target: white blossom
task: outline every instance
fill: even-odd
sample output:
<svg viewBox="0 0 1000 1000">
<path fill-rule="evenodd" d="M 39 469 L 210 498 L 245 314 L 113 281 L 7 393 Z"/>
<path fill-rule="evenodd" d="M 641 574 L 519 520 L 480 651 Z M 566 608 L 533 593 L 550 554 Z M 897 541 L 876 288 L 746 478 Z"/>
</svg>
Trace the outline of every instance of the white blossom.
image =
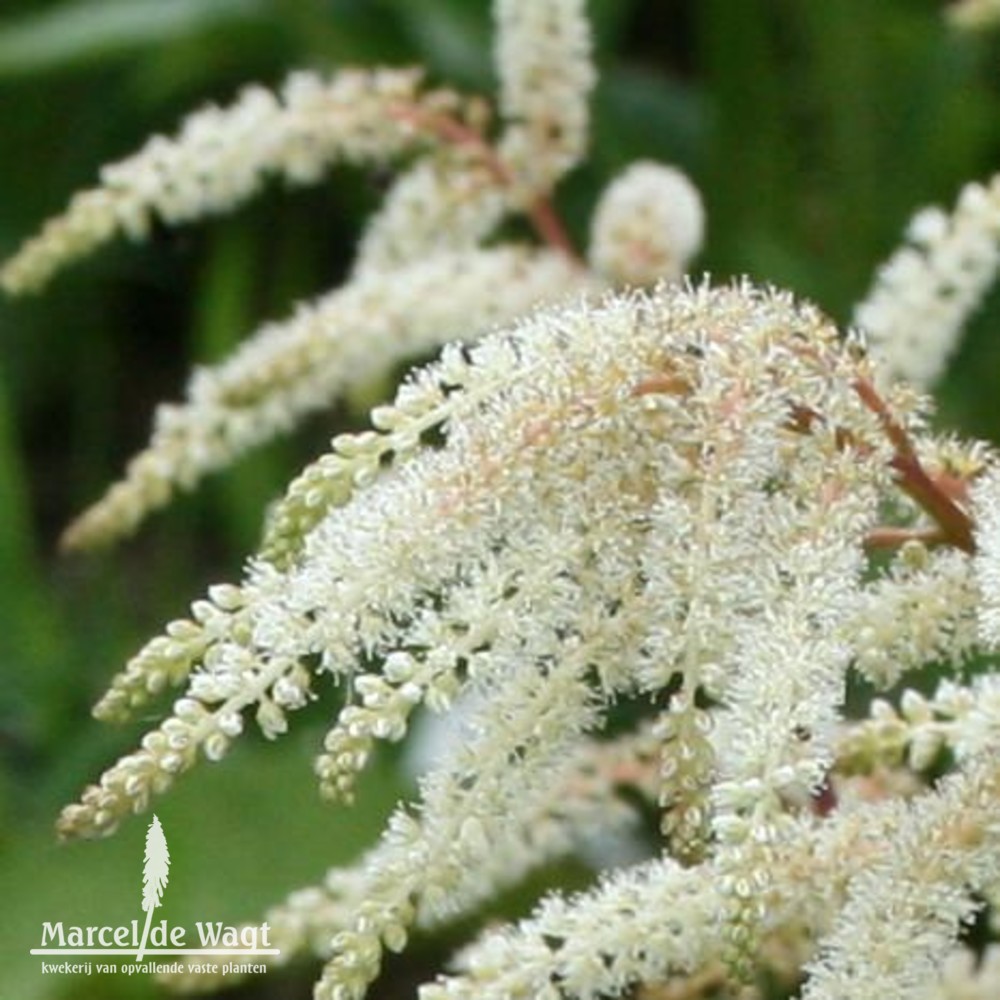
<svg viewBox="0 0 1000 1000">
<path fill-rule="evenodd" d="M 501 158 L 512 175 L 514 197 L 525 205 L 550 191 L 556 181 L 576 165 L 584 155 L 588 138 L 588 99 L 597 77 L 591 62 L 591 38 L 583 0 L 495 0 L 494 10 L 497 29 L 495 59 L 500 82 L 499 108 L 508 124 L 498 146 Z"/>
<path fill-rule="evenodd" d="M 130 461 L 125 477 L 68 527 L 62 543 L 71 549 L 101 545 L 133 531 L 149 512 L 166 504 L 177 490 L 190 490 L 204 475 L 227 465 L 249 449 L 288 430 L 307 415 L 332 405 L 350 386 L 382 375 L 393 365 L 459 337 L 473 338 L 498 323 L 521 314 L 541 302 L 555 300 L 588 288 L 588 278 L 561 255 L 515 248 L 439 254 L 414 265 L 389 271 L 371 271 L 313 303 L 299 307 L 292 319 L 266 325 L 217 367 L 196 370 L 189 383 L 186 403 L 159 406 L 150 445 Z"/>
<path fill-rule="evenodd" d="M 929 552 L 917 545 L 914 559 L 908 553 L 894 562 L 890 572 L 861 593 L 852 622 L 857 644 L 855 666 L 867 679 L 881 688 L 889 688 L 909 671 L 935 661 L 961 663 L 968 659 L 978 643 L 977 624 L 979 594 L 974 580 L 972 561 L 951 549 Z"/>
<path fill-rule="evenodd" d="M 238 591 L 224 590 L 195 615 L 214 631 L 171 718 L 63 813 L 64 834 L 102 833 L 170 784 L 201 750 L 211 760 L 223 756 L 251 710 L 267 736 L 277 736 L 308 695 L 307 661 L 334 675 L 355 674 L 362 658 L 379 657 L 383 670 L 354 676 L 358 702 L 344 708 L 319 761 L 321 778 L 344 795 L 377 740 L 401 738 L 417 703 L 444 712 L 463 689 L 479 692 L 466 743 L 423 780 L 420 814 L 399 811 L 367 868 L 364 894 L 334 937 L 319 995 L 359 998 L 377 972 L 383 949 L 402 947 L 411 924 L 461 911 L 539 855 L 523 846 L 545 830 L 537 817 L 613 696 L 663 690 L 677 674 L 689 692 L 705 691 L 718 702 L 714 726 L 672 731 L 664 752 L 685 757 L 690 739 L 704 756 L 700 805 L 718 843 L 682 877 L 686 886 L 684 952 L 636 953 L 626 945 L 635 926 L 589 905 L 565 910 L 566 927 L 603 926 L 600 963 L 582 933 L 557 951 L 517 960 L 518 976 L 564 976 L 572 995 L 590 996 L 658 975 L 694 973 L 721 940 L 688 920 L 692 906 L 723 934 L 726 960 L 741 968 L 794 904 L 784 871 L 810 828 L 786 812 L 807 802 L 835 758 L 836 725 L 847 669 L 858 647 L 855 629 L 864 536 L 894 484 L 890 464 L 898 448 L 856 383 L 871 375 L 864 357 L 813 310 L 746 286 L 722 289 L 662 287 L 650 296 L 629 295 L 541 313 L 515 330 L 488 336 L 462 353 L 448 349 L 378 421 L 388 438 L 431 413 L 445 435 L 443 448 L 416 450 L 354 482 L 340 505 L 327 506 L 283 560 L 256 560 Z M 452 980 L 442 989 L 504 995 L 506 972 L 470 958 L 474 987 Z M 894 420 L 920 428 L 911 393 L 899 393 Z M 339 445 L 346 460 L 371 452 L 381 434 Z M 649 892 L 683 891 L 667 876 Z M 423 403 L 408 416 L 405 398 L 414 391 Z M 131 674 L 121 697 L 139 685 Z"/>
<path fill-rule="evenodd" d="M 974 563 L 975 578 L 981 593 L 981 599 L 978 611 L 980 635 L 991 648 L 1000 645 L 1000 472 L 993 468 L 977 483 L 973 493 L 973 501 L 978 529 L 977 539 L 978 549 Z"/>
<path fill-rule="evenodd" d="M 938 380 L 957 345 L 964 325 L 979 304 L 995 278 L 1000 258 L 1000 179 L 995 178 L 986 185 L 971 183 L 964 187 L 951 216 L 938 208 L 924 208 L 910 220 L 905 243 L 879 270 L 873 286 L 855 311 L 854 320 L 867 334 L 873 353 L 883 361 L 886 376 L 906 379 L 921 387 L 928 387 Z"/>
<path fill-rule="evenodd" d="M 513 996 L 558 997 L 566 995 L 588 1000 L 621 993 L 636 982 L 652 982 L 694 971 L 712 955 L 713 937 L 722 906 L 716 882 L 697 868 L 683 868 L 669 858 L 650 862 L 610 877 L 588 895 L 567 900 L 556 897 L 544 901 L 533 917 L 514 930 L 503 929 L 489 933 L 460 956 L 461 975 L 421 988 L 420 1000 L 494 1000 Z"/>
<path fill-rule="evenodd" d="M 0 271 L 0 282 L 10 294 L 37 290 L 60 267 L 121 233 L 135 240 L 146 238 L 155 218 L 172 225 L 231 210 L 254 195 L 269 176 L 280 176 L 294 184 L 316 183 L 332 162 L 365 163 L 386 161 L 423 140 L 415 130 L 390 113 L 395 106 L 426 104 L 432 108 L 455 103 L 443 92 L 424 96 L 419 93 L 420 74 L 408 70 L 358 71 L 342 71 L 328 80 L 304 71 L 291 75 L 277 96 L 262 87 L 247 88 L 230 108 L 208 107 L 186 118 L 176 139 L 156 136 L 136 155 L 102 169 L 101 186 L 75 196 L 64 214 L 48 222 L 40 234 L 26 244 Z"/>
<path fill-rule="evenodd" d="M 698 190 L 684 174 L 675 168 L 647 161 L 641 161 L 632 165 L 610 183 L 602 195 L 593 215 L 589 256 L 592 267 L 616 284 L 649 286 L 662 279 L 678 279 L 687 270 L 688 264 L 701 248 L 704 237 L 704 210 Z"/>
<path fill-rule="evenodd" d="M 962 28 L 975 30 L 992 27 L 1000 21 L 1000 3 L 995 0 L 954 0 L 947 9 L 947 14 L 952 23 Z"/>
<path fill-rule="evenodd" d="M 999 828 L 991 814 L 996 800 L 998 775 L 994 763 L 988 758 L 974 763 L 968 772 L 947 780 L 939 792 L 927 793 L 922 804 L 893 804 L 886 816 L 893 835 L 893 853 L 881 856 L 853 877 L 848 887 L 847 904 L 812 967 L 803 992 L 803 1000 L 831 1000 L 848 997 L 866 1000 L 886 997 L 919 998 L 951 950 L 960 927 L 972 917 L 977 906 L 970 893 L 982 890 L 995 879 Z"/>
</svg>

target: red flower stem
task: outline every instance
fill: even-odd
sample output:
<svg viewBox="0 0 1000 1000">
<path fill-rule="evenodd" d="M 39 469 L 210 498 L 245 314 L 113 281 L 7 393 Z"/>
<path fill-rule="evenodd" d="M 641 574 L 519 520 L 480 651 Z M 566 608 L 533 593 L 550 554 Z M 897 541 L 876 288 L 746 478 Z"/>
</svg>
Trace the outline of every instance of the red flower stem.
<svg viewBox="0 0 1000 1000">
<path fill-rule="evenodd" d="M 459 120 L 444 114 L 432 114 L 410 105 L 400 105 L 390 111 L 391 116 L 435 136 L 448 144 L 464 147 L 472 151 L 501 185 L 509 186 L 513 179 L 507 167 L 499 157 L 494 149 L 479 132 Z M 560 251 L 577 264 L 582 264 L 581 258 L 550 200 L 541 196 L 528 208 L 527 215 L 540 239 L 546 244 Z"/>
<path fill-rule="evenodd" d="M 854 382 L 854 387 L 865 406 L 877 416 L 896 453 L 890 463 L 898 475 L 900 488 L 918 504 L 938 525 L 943 540 L 968 553 L 973 553 L 976 549 L 971 518 L 927 472 L 923 467 L 907 432 L 891 414 L 885 402 L 869 379 L 861 377 Z"/>
<path fill-rule="evenodd" d="M 933 528 L 924 530 L 903 528 L 891 526 L 884 526 L 870 530 L 865 538 L 865 547 L 871 549 L 895 549 L 911 541 L 919 542 L 929 546 L 947 543 L 947 539 L 939 528 Z"/>
</svg>

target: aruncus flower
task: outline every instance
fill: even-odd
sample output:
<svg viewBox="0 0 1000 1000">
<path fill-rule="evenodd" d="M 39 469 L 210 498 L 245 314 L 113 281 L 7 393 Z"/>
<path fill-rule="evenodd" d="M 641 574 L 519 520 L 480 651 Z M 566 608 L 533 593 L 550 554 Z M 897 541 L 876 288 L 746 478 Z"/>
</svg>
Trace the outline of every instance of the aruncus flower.
<svg viewBox="0 0 1000 1000">
<path fill-rule="evenodd" d="M 458 717 L 462 735 L 360 860 L 289 896 L 268 915 L 285 958 L 308 949 L 323 958 L 318 1000 L 359 1000 L 412 932 L 472 914 L 483 901 L 589 838 L 639 822 L 637 803 L 658 815 L 661 840 L 652 856 L 603 875 L 584 893 L 546 896 L 527 919 L 484 930 L 421 995 L 425 1000 L 695 996 L 710 988 L 754 995 L 758 978 L 800 985 L 804 1000 L 981 996 L 995 979 L 995 956 L 973 974 L 955 943 L 982 900 L 999 898 L 1000 694 L 995 676 L 945 678 L 931 695 L 909 682 L 926 665 L 992 664 L 1000 639 L 1000 467 L 990 447 L 933 433 L 922 389 L 934 381 L 997 267 L 994 188 L 967 186 L 953 215 L 924 211 L 856 314 L 860 331 L 840 330 L 816 307 L 751 282 L 682 278 L 703 239 L 704 213 L 696 188 L 675 168 L 643 162 L 624 170 L 596 204 L 588 252 L 577 253 L 551 199 L 557 182 L 585 156 L 594 66 L 582 0 L 496 0 L 496 125 L 481 100 L 424 88 L 408 70 L 294 76 L 279 97 L 254 88 L 227 110 L 209 109 L 115 168 L 7 264 L 2 281 L 14 292 L 38 286 L 66 262 L 120 232 L 141 237 L 154 216 L 175 223 L 235 207 L 271 175 L 311 182 L 332 164 L 411 157 L 366 230 L 346 284 L 251 336 L 231 358 L 192 375 L 185 402 L 158 410 L 152 441 L 115 487 L 70 529 L 71 544 L 95 544 L 125 533 L 178 490 L 403 359 L 429 353 L 359 433 L 338 435 L 268 512 L 262 543 L 238 583 L 217 585 L 133 656 L 94 711 L 119 722 L 175 688 L 164 718 L 60 815 L 62 837 L 103 837 L 163 794 L 201 758 L 218 762 L 249 727 L 277 740 L 295 713 L 341 681 L 347 691 L 315 760 L 322 793 L 346 804 L 380 743 L 405 740 L 416 714 Z M 845 716 L 846 691 L 859 675 L 879 694 L 859 719 Z M 494 241 L 501 222 L 521 215 L 536 241 L 515 246 Z"/>
<path fill-rule="evenodd" d="M 551 202 L 554 188 L 585 154 L 588 126 L 587 101 L 595 79 L 582 0 L 498 0 L 496 6 L 499 133 L 491 136 L 488 102 L 444 89 L 425 89 L 420 70 L 343 70 L 326 79 L 299 71 L 275 94 L 261 87 L 247 88 L 229 108 L 209 107 L 187 118 L 175 138 L 155 137 L 139 153 L 101 171 L 101 186 L 75 196 L 65 213 L 48 224 L 0 269 L 0 284 L 13 295 L 34 291 L 66 264 L 122 233 L 136 240 L 147 237 L 154 219 L 174 225 L 233 210 L 258 192 L 272 176 L 293 184 L 315 184 L 335 165 L 387 164 L 410 158 L 361 237 L 355 264 L 345 284 L 297 310 L 290 319 L 265 324 L 221 365 L 194 373 L 184 402 L 157 408 L 150 445 L 130 461 L 125 476 L 68 527 L 62 542 L 72 550 L 105 545 L 133 532 L 145 517 L 200 480 L 344 396 L 352 384 L 375 383 L 401 361 L 427 354 L 449 340 L 474 337 L 537 306 L 618 284 L 680 278 L 702 242 L 701 208 L 697 193 L 679 171 L 644 164 L 642 189 L 597 209 L 594 238 L 595 271 L 587 271 L 566 234 Z M 545 246 L 486 246 L 502 221 L 525 215 Z M 639 248 L 641 267 L 613 262 Z M 650 197 L 665 204 L 647 220 Z"/>
<path fill-rule="evenodd" d="M 906 243 L 878 270 L 873 288 L 855 310 L 855 322 L 867 332 L 873 349 L 883 358 L 885 375 L 903 378 L 918 386 L 929 387 L 940 377 L 957 346 L 963 327 L 993 283 L 1000 263 L 1000 178 L 994 178 L 986 185 L 971 183 L 965 186 L 951 215 L 936 207 L 924 208 L 911 219 L 906 234 Z"/>
<path fill-rule="evenodd" d="M 360 702 L 343 707 L 317 768 L 329 792 L 345 796 L 379 740 L 401 740 L 416 705 L 443 712 L 464 692 L 477 692 L 466 750 L 424 779 L 419 813 L 401 810 L 359 873 L 365 893 L 340 914 L 321 996 L 360 996 L 379 967 L 381 949 L 400 947 L 412 922 L 434 922 L 491 890 L 490 862 L 503 856 L 508 875 L 538 857 L 522 841 L 618 698 L 653 695 L 672 686 L 718 704 L 713 726 L 673 726 L 664 761 L 699 748 L 704 817 L 711 834 L 685 878 L 685 897 L 706 908 L 704 930 L 687 921 L 685 935 L 706 935 L 675 961 L 667 948 L 650 967 L 616 950 L 635 930 L 613 924 L 598 893 L 592 914 L 623 984 L 694 969 L 697 954 L 714 955 L 718 925 L 728 929 L 728 961 L 746 964 L 776 918 L 765 899 L 796 901 L 783 873 L 818 832 L 801 808 L 837 760 L 844 678 L 866 637 L 854 627 L 869 590 L 876 600 L 880 581 L 865 581 L 864 543 L 878 525 L 883 500 L 898 491 L 892 471 L 905 434 L 923 434 L 916 397 L 904 390 L 883 400 L 866 390 L 874 373 L 858 342 L 843 339 L 819 313 L 779 294 L 742 286 L 662 289 L 551 311 L 462 351 L 446 349 L 439 361 L 414 375 L 358 454 L 377 450 L 378 437 L 428 429 L 427 413 L 445 435 L 442 448 L 410 450 L 353 483 L 350 495 L 326 510 L 279 562 L 258 558 L 238 590 L 218 591 L 183 670 L 172 658 L 163 675 L 188 687 L 169 718 L 63 814 L 64 836 L 103 834 L 167 788 L 199 755 L 220 758 L 251 716 L 273 738 L 315 687 L 312 673 L 353 676 Z M 119 713 L 158 661 L 147 653 L 117 684 Z M 666 905 L 680 872 L 669 867 L 650 873 Z M 476 995 L 505 995 L 502 977 L 490 988 L 476 960 Z M 596 995 L 599 986 L 584 989 L 587 965 L 573 971 L 574 995 Z M 436 408 L 406 409 L 416 397 L 436 400 Z M 374 656 L 383 670 L 359 672 Z M 678 722 L 694 705 L 677 701 Z"/>
</svg>

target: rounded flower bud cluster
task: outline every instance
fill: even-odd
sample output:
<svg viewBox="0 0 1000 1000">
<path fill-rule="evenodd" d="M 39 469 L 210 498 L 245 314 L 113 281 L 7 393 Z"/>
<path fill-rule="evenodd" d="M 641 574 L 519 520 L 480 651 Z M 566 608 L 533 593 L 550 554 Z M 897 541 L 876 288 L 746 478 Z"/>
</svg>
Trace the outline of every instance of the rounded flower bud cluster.
<svg viewBox="0 0 1000 1000">
<path fill-rule="evenodd" d="M 602 196 L 595 211 L 592 223 L 589 257 L 592 268 L 616 285 L 647 286 L 662 280 L 676 280 L 684 274 L 691 260 L 701 248 L 704 236 L 704 210 L 699 192 L 685 174 L 675 168 L 649 161 L 642 161 L 632 165 L 609 185 Z"/>
</svg>

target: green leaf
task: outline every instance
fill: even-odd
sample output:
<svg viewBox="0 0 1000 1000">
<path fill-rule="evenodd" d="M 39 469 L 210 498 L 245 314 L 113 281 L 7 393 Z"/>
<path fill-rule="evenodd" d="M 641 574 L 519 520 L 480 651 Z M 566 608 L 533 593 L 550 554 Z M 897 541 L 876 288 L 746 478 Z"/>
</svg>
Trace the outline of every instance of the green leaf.
<svg viewBox="0 0 1000 1000">
<path fill-rule="evenodd" d="M 73 66 L 100 58 L 127 53 L 146 46 L 162 43 L 201 32 L 222 22 L 259 16 L 262 4 L 259 0 L 161 0 L 86 0 L 60 5 L 46 11 L 0 22 L 0 76 L 30 75 Z"/>
</svg>

